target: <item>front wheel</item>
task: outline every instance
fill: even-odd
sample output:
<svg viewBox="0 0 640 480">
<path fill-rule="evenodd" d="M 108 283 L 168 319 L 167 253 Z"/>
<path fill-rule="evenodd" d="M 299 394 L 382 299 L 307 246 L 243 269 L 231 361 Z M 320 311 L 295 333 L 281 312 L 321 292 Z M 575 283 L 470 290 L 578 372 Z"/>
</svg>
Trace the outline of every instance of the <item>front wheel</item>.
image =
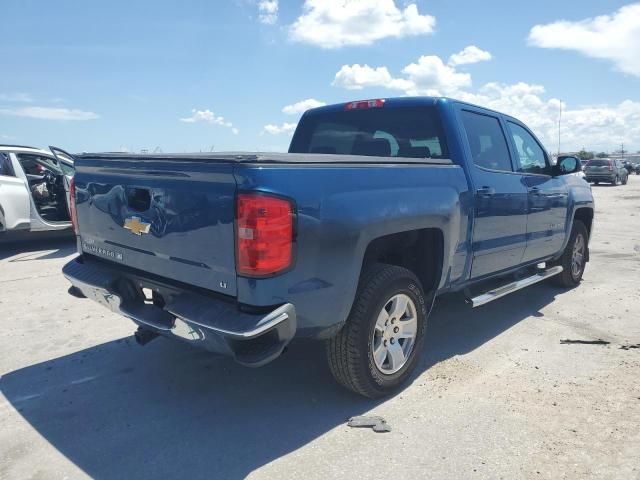
<svg viewBox="0 0 640 480">
<path fill-rule="evenodd" d="M 327 341 L 327 356 L 330 369 L 338 383 L 358 394 L 371 398 L 384 396 L 403 384 L 413 371 L 422 348 L 426 325 L 427 309 L 420 282 L 412 272 L 398 266 L 375 264 L 362 275 L 352 310 L 344 326 L 337 335 Z"/>
<path fill-rule="evenodd" d="M 554 277 L 556 283 L 563 287 L 572 288 L 578 285 L 581 281 L 588 257 L 588 232 L 585 225 L 579 220 L 575 220 L 573 224 L 569 240 L 562 255 L 554 264 L 563 266 L 563 271 Z"/>
</svg>

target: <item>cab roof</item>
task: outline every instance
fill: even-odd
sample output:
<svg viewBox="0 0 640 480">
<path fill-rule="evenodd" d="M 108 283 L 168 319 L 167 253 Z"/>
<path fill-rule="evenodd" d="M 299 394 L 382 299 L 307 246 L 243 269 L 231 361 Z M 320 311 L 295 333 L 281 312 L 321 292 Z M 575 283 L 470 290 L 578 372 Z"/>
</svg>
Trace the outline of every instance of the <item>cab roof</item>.
<svg viewBox="0 0 640 480">
<path fill-rule="evenodd" d="M 395 108 L 400 107 L 409 107 L 432 106 L 440 104 L 456 103 L 479 109 L 514 120 L 520 124 L 520 120 L 507 114 L 482 106 L 449 97 L 437 96 L 408 96 L 406 97 L 383 97 L 376 99 L 365 99 L 332 104 L 315 108 L 308 110 L 305 114 L 313 114 L 317 113 L 343 111 L 347 105 L 357 103 L 383 101 L 385 107 Z"/>
<path fill-rule="evenodd" d="M 0 151 L 12 151 L 34 153 L 45 154 L 50 156 L 51 152 L 47 150 L 36 147 L 26 146 L 22 145 L 4 144 L 0 144 Z"/>
</svg>

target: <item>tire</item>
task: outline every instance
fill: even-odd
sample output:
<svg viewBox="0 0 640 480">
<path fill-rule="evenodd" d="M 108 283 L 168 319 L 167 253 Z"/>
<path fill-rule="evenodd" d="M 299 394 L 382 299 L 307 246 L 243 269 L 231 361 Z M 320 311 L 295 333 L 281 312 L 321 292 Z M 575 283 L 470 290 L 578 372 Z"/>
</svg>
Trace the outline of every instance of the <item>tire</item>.
<svg viewBox="0 0 640 480">
<path fill-rule="evenodd" d="M 328 340 L 326 347 L 328 362 L 331 371 L 338 383 L 356 393 L 369 398 L 377 398 L 388 394 L 403 384 L 411 374 L 423 349 L 427 315 L 427 309 L 422 288 L 418 279 L 411 271 L 400 267 L 383 264 L 373 264 L 361 277 L 353 307 L 345 324 L 335 337 Z M 416 330 L 412 345 L 408 344 L 409 338 L 383 340 L 388 335 L 400 335 L 411 322 L 411 315 L 415 316 Z M 401 357 L 405 362 L 398 361 L 396 372 L 392 361 L 397 355 L 398 348 L 402 351 L 406 348 L 410 349 Z M 408 298 L 406 310 L 401 316 L 394 317 L 401 308 L 400 299 Z M 378 326 L 386 319 L 388 324 L 383 333 Z M 374 347 L 377 342 L 378 346 L 375 350 L 378 354 L 378 362 L 374 358 Z M 379 354 L 384 350 L 391 353 L 392 349 L 394 354 L 386 353 L 384 358 Z M 384 361 L 379 368 L 380 358 Z M 414 312 L 410 312 L 412 303 Z M 383 308 L 387 316 L 383 315 Z"/>
<path fill-rule="evenodd" d="M 569 288 L 573 288 L 580 284 L 589 254 L 588 251 L 588 232 L 584 224 L 579 220 L 575 220 L 573 224 L 569 240 L 562 255 L 554 264 L 563 266 L 563 271 L 554 277 L 554 282 L 561 287 Z M 578 270 L 572 268 L 573 262 L 574 247 L 575 247 L 579 237 L 582 237 L 583 245 L 583 253 Z"/>
</svg>

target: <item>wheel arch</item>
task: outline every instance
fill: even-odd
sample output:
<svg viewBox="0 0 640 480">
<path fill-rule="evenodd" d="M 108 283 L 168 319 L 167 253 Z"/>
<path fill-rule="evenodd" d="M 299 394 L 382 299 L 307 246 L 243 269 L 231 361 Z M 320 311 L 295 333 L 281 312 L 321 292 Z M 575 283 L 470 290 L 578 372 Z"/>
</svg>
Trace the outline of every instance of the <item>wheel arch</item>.
<svg viewBox="0 0 640 480">
<path fill-rule="evenodd" d="M 580 220 L 585 226 L 590 237 L 591 237 L 592 227 L 593 225 L 594 211 L 592 207 L 579 207 L 574 213 L 572 224 L 576 220 Z"/>
<path fill-rule="evenodd" d="M 594 212 L 593 207 L 579 207 L 574 213 L 572 224 L 577 220 L 579 220 L 586 226 L 588 236 L 587 243 L 588 244 L 591 237 L 593 224 Z M 587 263 L 590 259 L 589 250 L 587 247 L 586 259 Z"/>
<path fill-rule="evenodd" d="M 376 263 L 381 263 L 403 267 L 413 272 L 419 279 L 426 297 L 431 297 L 435 295 L 441 280 L 444 263 L 444 233 L 439 228 L 424 228 L 395 233 L 382 236 L 372 239 L 366 247 L 362 265 L 361 274 L 370 266 Z"/>
</svg>

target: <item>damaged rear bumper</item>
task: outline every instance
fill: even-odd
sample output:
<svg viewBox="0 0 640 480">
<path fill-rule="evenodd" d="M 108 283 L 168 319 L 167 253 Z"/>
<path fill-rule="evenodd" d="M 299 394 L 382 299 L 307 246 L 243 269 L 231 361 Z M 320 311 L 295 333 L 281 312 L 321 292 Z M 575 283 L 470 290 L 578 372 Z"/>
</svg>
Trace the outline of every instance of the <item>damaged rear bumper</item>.
<svg viewBox="0 0 640 480">
<path fill-rule="evenodd" d="M 242 312 L 234 301 L 215 297 L 171 285 L 161 280 L 148 278 L 137 273 L 115 268 L 101 262 L 83 260 L 79 257 L 63 266 L 63 274 L 78 292 L 115 312 L 129 318 L 145 330 L 168 337 L 176 338 L 217 353 L 232 356 L 240 363 L 250 366 L 261 366 L 277 358 L 296 333 L 296 315 L 294 306 L 287 302 L 271 311 L 258 314 Z M 153 292 L 152 299 L 146 297 L 142 289 Z"/>
</svg>

